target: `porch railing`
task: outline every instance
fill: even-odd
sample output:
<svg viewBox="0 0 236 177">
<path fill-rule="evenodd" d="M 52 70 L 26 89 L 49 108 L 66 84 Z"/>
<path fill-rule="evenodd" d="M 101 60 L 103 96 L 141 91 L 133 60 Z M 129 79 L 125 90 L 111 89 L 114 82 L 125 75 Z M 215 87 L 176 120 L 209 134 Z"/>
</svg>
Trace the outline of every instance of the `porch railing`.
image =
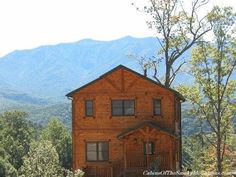
<svg viewBox="0 0 236 177">
<path fill-rule="evenodd" d="M 164 152 L 156 155 L 129 155 L 127 158 L 127 168 L 140 168 L 140 169 L 145 168 L 147 168 L 145 169 L 154 167 L 159 169 L 157 170 L 164 170 L 169 168 L 170 158 L 169 154 L 168 152 Z"/>
<path fill-rule="evenodd" d="M 112 170 L 113 170 L 112 166 L 106 166 L 108 165 L 104 166 L 102 165 L 100 166 L 89 166 L 84 169 L 85 173 L 85 177 L 114 177 L 112 176 L 113 174 Z"/>
<path fill-rule="evenodd" d="M 161 154 L 153 155 L 147 155 L 149 156 L 141 155 L 133 155 L 129 154 L 127 155 L 126 164 L 126 169 L 124 168 L 125 166 L 125 161 L 122 159 L 116 161 L 112 163 L 112 165 L 91 166 L 88 166 L 85 170 L 85 177 L 119 177 L 123 174 L 127 172 L 134 171 L 139 172 L 145 170 L 145 169 L 166 170 L 169 168 L 170 158 L 169 153 L 159 153 Z"/>
</svg>

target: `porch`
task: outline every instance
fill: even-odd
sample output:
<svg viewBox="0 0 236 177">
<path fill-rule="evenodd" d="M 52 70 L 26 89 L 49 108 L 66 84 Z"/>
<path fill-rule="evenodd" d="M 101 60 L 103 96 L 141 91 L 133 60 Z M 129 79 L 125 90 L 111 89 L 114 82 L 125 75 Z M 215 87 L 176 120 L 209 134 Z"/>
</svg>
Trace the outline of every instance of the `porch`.
<svg viewBox="0 0 236 177">
<path fill-rule="evenodd" d="M 85 173 L 85 177 L 132 177 L 128 175 L 131 174 L 135 174 L 139 177 L 143 176 L 142 175 L 144 170 L 162 171 L 163 170 L 169 169 L 169 165 L 168 167 L 170 157 L 168 152 L 155 155 L 151 155 L 145 156 L 147 155 L 139 156 L 140 155 L 132 156 L 127 156 L 126 160 L 122 159 L 114 162 L 108 165 L 106 164 L 97 164 L 93 166 L 88 166 L 88 167 L 84 169 Z"/>
<path fill-rule="evenodd" d="M 118 139 L 123 142 L 123 151 L 121 155 L 120 153 L 121 159 L 119 160 L 112 160 L 108 163 L 97 163 L 92 166 L 90 166 L 85 169 L 86 177 L 132 177 L 135 173 L 137 177 L 141 177 L 144 170 L 151 170 L 156 172 L 166 170 L 176 170 L 175 161 L 175 152 L 173 152 L 175 148 L 174 144 L 176 136 L 173 133 L 158 126 L 152 122 L 143 122 L 130 129 L 125 130 L 118 135 Z"/>
</svg>

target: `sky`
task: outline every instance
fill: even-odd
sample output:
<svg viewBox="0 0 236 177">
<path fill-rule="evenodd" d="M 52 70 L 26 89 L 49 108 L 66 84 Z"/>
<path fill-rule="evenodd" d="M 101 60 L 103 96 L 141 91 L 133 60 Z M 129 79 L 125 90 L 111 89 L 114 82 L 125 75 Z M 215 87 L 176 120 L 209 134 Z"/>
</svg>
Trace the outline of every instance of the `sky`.
<svg viewBox="0 0 236 177">
<path fill-rule="evenodd" d="M 133 3 L 138 4 L 142 3 L 146 0 L 0 0 L 0 56 L 4 56 L 14 50 L 29 49 L 44 45 L 51 45 L 61 43 L 73 42 L 87 38 L 99 40 L 114 40 L 126 36 L 141 37 L 154 36 L 155 32 L 149 29 L 146 24 L 147 17 L 142 13 L 137 11 L 134 6 L 130 5 Z M 211 0 L 212 2 L 208 5 L 217 4 L 221 6 L 230 5 L 236 8 L 236 0 Z"/>
</svg>

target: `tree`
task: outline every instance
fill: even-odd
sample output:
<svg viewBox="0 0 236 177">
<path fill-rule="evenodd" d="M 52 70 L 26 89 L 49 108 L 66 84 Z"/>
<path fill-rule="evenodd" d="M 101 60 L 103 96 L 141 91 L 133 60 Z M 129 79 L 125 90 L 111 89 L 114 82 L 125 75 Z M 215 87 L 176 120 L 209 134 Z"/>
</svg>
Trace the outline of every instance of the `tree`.
<svg viewBox="0 0 236 177">
<path fill-rule="evenodd" d="M 8 155 L 3 148 L 0 147 L 0 176 L 5 177 L 17 177 L 18 175 L 18 173 L 16 169 L 12 166 L 8 160 Z"/>
<path fill-rule="evenodd" d="M 187 169 L 191 169 L 194 171 L 200 171 L 204 170 L 205 164 L 201 162 L 203 162 L 204 155 L 205 157 L 206 146 L 202 144 L 201 138 L 202 137 L 197 134 L 191 136 L 183 138 L 183 151 L 184 157 L 183 162 L 185 170 Z"/>
<path fill-rule="evenodd" d="M 236 110 L 236 81 L 232 79 L 235 73 L 236 63 L 236 40 L 232 36 L 235 25 L 236 14 L 232 12 L 232 7 L 221 8 L 215 7 L 208 17 L 212 21 L 214 38 L 212 42 L 203 41 L 198 43 L 197 47 L 193 50 L 192 57 L 192 61 L 190 62 L 191 74 L 194 76 L 195 80 L 194 86 L 180 86 L 178 90 L 195 106 L 191 109 L 191 113 L 196 116 L 201 124 L 207 123 L 211 131 L 206 131 L 206 129 L 202 129 L 202 136 L 215 148 L 216 168 L 219 176 L 221 176 L 223 169 L 223 162 L 225 159 L 225 155 L 228 144 L 227 143 L 233 130 L 232 127 L 232 119 Z"/>
<path fill-rule="evenodd" d="M 0 140 L 1 146 L 5 151 L 8 154 L 9 158 L 8 156 L 9 163 L 13 165 L 15 169 L 19 169 L 23 162 L 22 157 L 27 154 L 33 133 L 33 130 L 28 120 L 27 119 L 27 114 L 24 112 L 15 111 L 13 112 L 6 112 L 2 115 L 0 115 L 0 119 L 2 124 L 1 136 Z"/>
<path fill-rule="evenodd" d="M 180 57 L 189 49 L 204 35 L 212 29 L 212 26 L 207 19 L 207 15 L 201 17 L 198 15 L 199 11 L 204 5 L 208 3 L 208 0 L 193 0 L 191 7 L 184 7 L 181 0 L 148 0 L 149 4 L 144 7 L 143 11 L 151 16 L 152 20 L 147 22 L 149 28 L 156 30 L 157 34 L 157 38 L 161 49 L 157 52 L 157 56 L 154 56 L 150 58 L 141 57 L 138 61 L 144 71 L 144 75 L 147 75 L 147 70 L 152 69 L 154 70 L 153 78 L 161 84 L 161 80 L 158 74 L 158 67 L 160 62 L 164 61 L 165 72 L 163 84 L 167 87 L 170 87 L 181 68 L 184 65 L 185 61 L 180 61 Z"/>
<path fill-rule="evenodd" d="M 41 139 L 49 140 L 55 148 L 59 156 L 59 160 L 62 167 L 66 169 L 71 169 L 72 159 L 72 143 L 71 134 L 65 127 L 58 119 L 52 119 L 48 124 L 46 128 L 43 130 L 42 134 Z"/>
<path fill-rule="evenodd" d="M 82 171 L 82 170 L 78 169 L 73 172 L 69 170 L 66 171 L 67 175 L 66 173 L 66 177 L 83 177 L 85 173 Z"/>
<path fill-rule="evenodd" d="M 21 177 L 56 177 L 61 176 L 61 168 L 60 168 L 58 155 L 55 148 L 53 146 L 51 142 L 49 141 L 42 140 L 42 141 L 32 143 L 30 147 L 29 153 L 23 157 L 23 164 L 21 168 L 20 167 L 20 172 L 22 173 Z"/>
</svg>

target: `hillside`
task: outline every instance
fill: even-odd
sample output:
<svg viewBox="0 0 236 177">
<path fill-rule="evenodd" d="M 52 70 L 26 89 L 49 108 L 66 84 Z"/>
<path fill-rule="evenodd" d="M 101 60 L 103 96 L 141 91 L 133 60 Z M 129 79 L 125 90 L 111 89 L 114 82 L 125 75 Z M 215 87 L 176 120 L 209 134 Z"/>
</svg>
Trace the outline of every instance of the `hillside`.
<svg viewBox="0 0 236 177">
<path fill-rule="evenodd" d="M 68 102 L 58 103 L 57 103 L 50 105 L 22 105 L 14 106 L 5 110 L 0 111 L 0 113 L 6 111 L 16 111 L 14 110 L 22 111 L 28 113 L 28 118 L 34 123 L 40 125 L 46 125 L 49 121 L 50 119 L 55 118 L 59 119 L 67 128 L 71 129 L 71 106 L 69 102 L 68 100 Z"/>
<path fill-rule="evenodd" d="M 15 51 L 1 58 L 0 59 L 0 81 L 2 81 L 11 88 L 17 91 L 40 97 L 51 98 L 63 98 L 66 93 L 79 86 L 97 77 L 103 73 L 120 64 L 124 64 L 132 68 L 138 68 L 138 64 L 133 60 L 128 57 L 128 54 L 149 55 L 154 55 L 157 47 L 157 42 L 155 38 L 143 38 L 141 39 L 129 37 L 125 37 L 114 41 L 97 41 L 88 39 L 79 41 L 74 43 L 61 44 L 49 46 L 44 46 L 29 50 Z"/>
<path fill-rule="evenodd" d="M 59 45 L 42 46 L 37 48 L 25 50 L 15 51 L 5 56 L 0 58 L 0 112 L 15 110 L 20 110 L 28 112 L 30 119 L 37 123 L 42 124 L 47 123 L 50 118 L 57 117 L 61 120 L 68 126 L 70 126 L 71 119 L 70 110 L 70 105 L 65 95 L 65 94 L 98 77 L 118 65 L 122 64 L 141 73 L 142 72 L 140 67 L 135 59 L 129 57 L 130 54 L 138 56 L 145 56 L 149 57 L 154 56 L 158 48 L 158 42 L 156 38 L 135 38 L 128 36 L 123 38 L 111 41 L 98 41 L 90 39 L 86 39 L 71 43 L 57 44 Z M 163 73 L 164 67 L 160 66 L 159 73 Z"/>
<path fill-rule="evenodd" d="M 132 54 L 138 56 L 154 56 L 158 48 L 158 43 L 156 38 L 135 38 L 128 36 L 123 38 L 111 41 L 99 41 L 87 39 L 72 43 L 68 43 L 48 46 L 42 46 L 34 49 L 15 51 L 1 58 L 0 59 L 0 112 L 12 110 L 22 110 L 28 112 L 30 119 L 39 124 L 46 124 L 50 118 L 57 117 L 70 128 L 71 121 L 70 104 L 66 98 L 65 94 L 98 77 L 118 65 L 122 64 L 141 73 L 141 69 L 135 59 L 131 59 L 128 55 Z M 183 110 L 183 117 L 184 135 L 188 135 L 194 132 L 192 128 L 192 119 L 188 119 L 188 115 Z M 180 74 L 176 79 L 175 84 L 184 83 L 191 80 L 186 74 Z M 161 62 L 159 69 L 159 73 L 163 73 L 165 68 Z M 182 61 L 188 59 L 191 54 L 187 53 L 182 57 Z"/>
</svg>

